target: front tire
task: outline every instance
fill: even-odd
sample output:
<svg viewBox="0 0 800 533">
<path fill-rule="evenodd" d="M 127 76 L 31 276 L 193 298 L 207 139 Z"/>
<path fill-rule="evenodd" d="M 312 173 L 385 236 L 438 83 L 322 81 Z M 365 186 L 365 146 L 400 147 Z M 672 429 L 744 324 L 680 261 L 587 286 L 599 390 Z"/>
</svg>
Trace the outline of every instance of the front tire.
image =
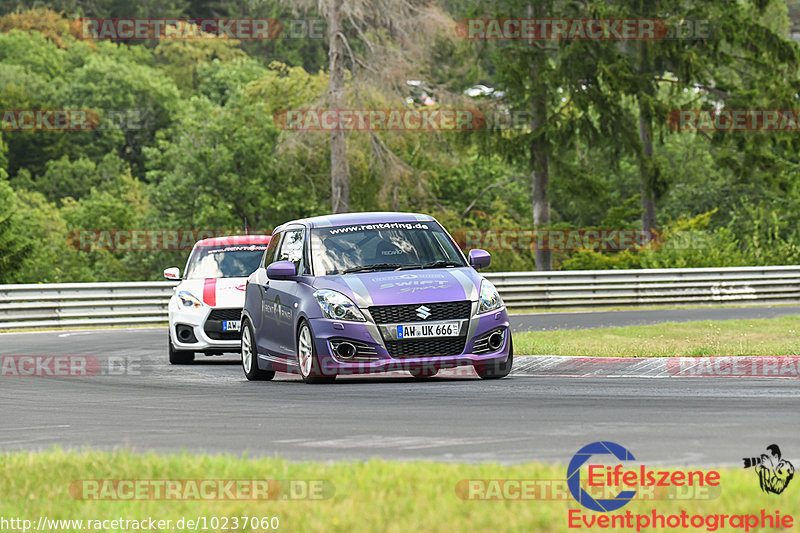
<svg viewBox="0 0 800 533">
<path fill-rule="evenodd" d="M 303 381 L 308 384 L 315 384 L 334 383 L 336 376 L 327 376 L 323 374 L 320 368 L 318 355 L 313 340 L 313 336 L 310 327 L 304 319 L 298 329 L 296 346 L 298 355 L 298 365 Z"/>
<path fill-rule="evenodd" d="M 185 351 L 175 350 L 173 346 L 170 333 L 168 341 L 168 346 L 169 360 L 170 364 L 175 365 L 184 365 L 192 363 L 194 360 L 194 352 L 190 351 Z"/>
<path fill-rule="evenodd" d="M 250 381 L 268 381 L 273 379 L 275 375 L 275 371 L 269 371 L 263 370 L 258 367 L 257 347 L 255 341 L 255 335 L 249 320 L 245 318 L 242 324 L 242 334 L 241 347 L 242 365 L 246 378 Z"/>
<path fill-rule="evenodd" d="M 474 367 L 476 372 L 481 379 L 500 379 L 506 377 L 511 371 L 513 364 L 513 344 L 510 337 L 510 331 L 509 334 L 509 353 L 506 360 L 495 360 L 477 364 Z"/>
</svg>

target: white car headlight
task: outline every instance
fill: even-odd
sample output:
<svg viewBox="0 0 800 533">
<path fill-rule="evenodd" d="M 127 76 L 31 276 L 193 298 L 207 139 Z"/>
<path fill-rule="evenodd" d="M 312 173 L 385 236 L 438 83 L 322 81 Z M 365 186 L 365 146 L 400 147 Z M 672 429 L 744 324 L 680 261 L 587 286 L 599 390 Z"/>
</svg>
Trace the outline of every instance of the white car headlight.
<svg viewBox="0 0 800 533">
<path fill-rule="evenodd" d="M 201 302 L 188 291 L 179 291 L 178 296 L 181 301 L 183 306 L 188 307 L 199 308 L 203 306 L 202 302 Z"/>
<path fill-rule="evenodd" d="M 477 314 L 481 314 L 501 308 L 503 303 L 498 292 L 492 283 L 484 278 L 481 285 L 479 299 L 479 304 Z"/>
<path fill-rule="evenodd" d="M 318 302 L 325 317 L 330 319 L 352 321 L 367 321 L 353 301 L 343 294 L 334 290 L 324 289 L 315 291 L 314 295 Z"/>
</svg>

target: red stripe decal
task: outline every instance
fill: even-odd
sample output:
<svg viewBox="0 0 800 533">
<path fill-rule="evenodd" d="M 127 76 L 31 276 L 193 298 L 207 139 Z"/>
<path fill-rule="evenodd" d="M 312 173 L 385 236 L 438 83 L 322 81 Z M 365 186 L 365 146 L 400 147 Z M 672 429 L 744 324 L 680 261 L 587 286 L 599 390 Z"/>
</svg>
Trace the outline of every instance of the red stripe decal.
<svg viewBox="0 0 800 533">
<path fill-rule="evenodd" d="M 217 279 L 207 279 L 204 281 L 203 294 L 203 302 L 207 305 L 214 307 L 216 306 L 216 287 Z"/>
</svg>

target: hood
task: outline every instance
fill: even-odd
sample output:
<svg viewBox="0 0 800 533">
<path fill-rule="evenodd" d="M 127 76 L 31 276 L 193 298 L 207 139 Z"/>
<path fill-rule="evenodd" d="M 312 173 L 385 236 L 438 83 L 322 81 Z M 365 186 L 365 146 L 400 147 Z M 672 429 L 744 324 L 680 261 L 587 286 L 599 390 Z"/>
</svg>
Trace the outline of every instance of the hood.
<svg viewBox="0 0 800 533">
<path fill-rule="evenodd" d="M 247 281 L 247 277 L 238 277 L 234 278 L 224 278 L 189 280 L 184 280 L 177 287 L 176 291 L 187 291 L 205 304 L 211 307 L 224 308 L 241 308 L 244 306 L 245 292 L 245 288 Z"/>
<path fill-rule="evenodd" d="M 360 309 L 372 306 L 432 303 L 466 300 L 477 300 L 482 278 L 472 267 L 458 268 L 371 272 L 317 277 L 313 284 L 316 289 L 330 289 L 339 291 L 351 298 Z"/>
</svg>

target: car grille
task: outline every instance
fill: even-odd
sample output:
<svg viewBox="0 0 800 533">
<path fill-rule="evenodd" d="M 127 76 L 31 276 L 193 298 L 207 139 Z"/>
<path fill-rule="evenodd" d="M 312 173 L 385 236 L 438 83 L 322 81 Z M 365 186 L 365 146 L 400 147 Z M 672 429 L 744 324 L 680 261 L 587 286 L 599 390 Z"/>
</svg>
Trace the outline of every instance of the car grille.
<svg viewBox="0 0 800 533">
<path fill-rule="evenodd" d="M 205 332 L 210 339 L 227 341 L 228 340 L 232 341 L 241 339 L 241 332 L 234 332 L 210 331 L 206 329 Z"/>
<path fill-rule="evenodd" d="M 465 346 L 466 337 L 452 337 L 448 338 L 435 338 L 392 341 L 385 341 L 386 346 L 389 353 L 392 357 L 399 358 L 433 357 L 438 356 L 449 356 L 462 354 Z"/>
<path fill-rule="evenodd" d="M 228 309 L 213 309 L 209 315 L 204 325 L 204 331 L 210 339 L 227 341 L 241 340 L 241 332 L 236 332 L 222 331 L 222 321 L 241 320 L 242 308 L 230 308 Z"/>
<path fill-rule="evenodd" d="M 369 311 L 376 324 L 385 324 L 409 322 L 461 319 L 469 319 L 471 308 L 471 301 L 457 301 L 455 302 L 418 304 L 385 306 L 374 306 L 369 308 Z M 417 308 L 423 305 L 429 309 L 430 316 L 426 318 L 422 318 L 417 315 Z"/>
<path fill-rule="evenodd" d="M 241 320 L 242 310 L 241 308 L 233 308 L 231 309 L 213 309 L 210 314 L 207 320 L 223 321 L 224 320 Z"/>
</svg>

